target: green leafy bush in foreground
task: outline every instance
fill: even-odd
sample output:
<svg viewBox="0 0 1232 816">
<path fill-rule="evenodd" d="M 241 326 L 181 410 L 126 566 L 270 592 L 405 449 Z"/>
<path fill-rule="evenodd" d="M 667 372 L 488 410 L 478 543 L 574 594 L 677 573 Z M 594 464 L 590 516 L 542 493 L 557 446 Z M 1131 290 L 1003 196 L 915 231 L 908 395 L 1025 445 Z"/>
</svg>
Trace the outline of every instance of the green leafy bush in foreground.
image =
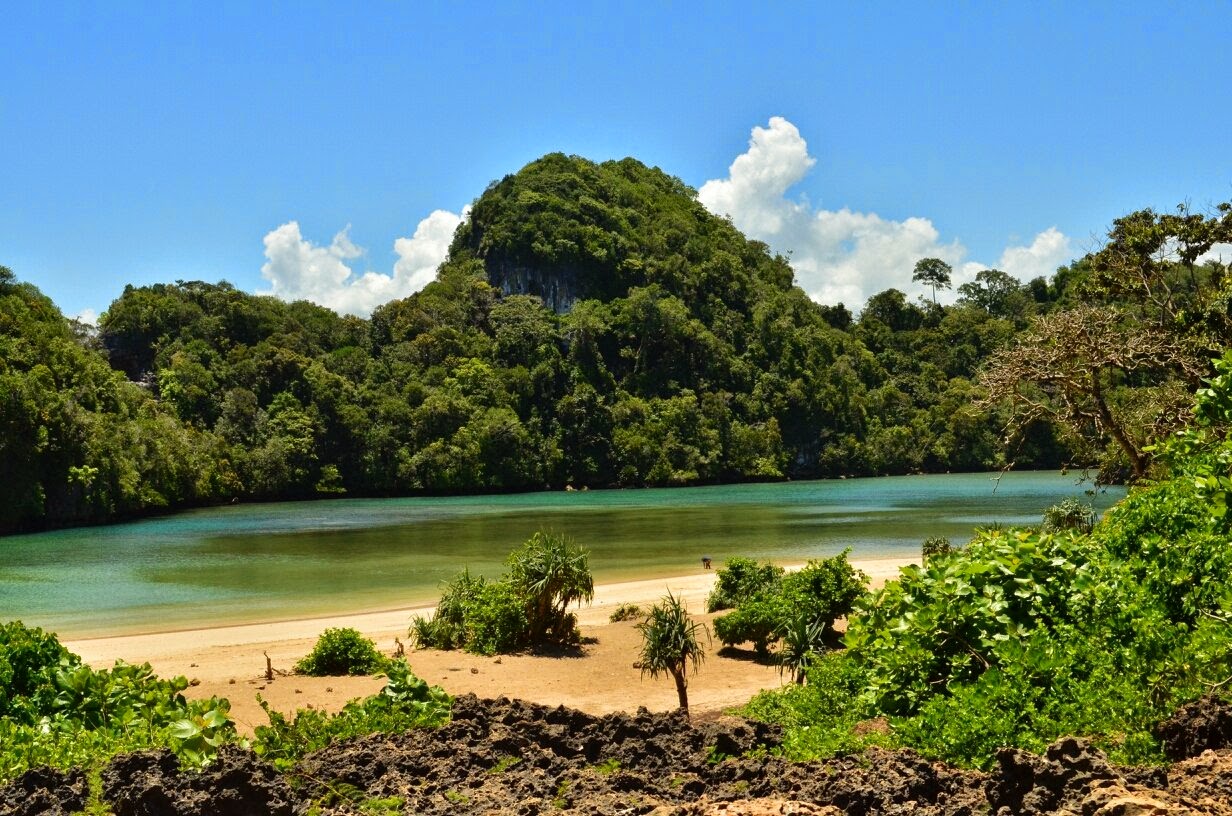
<svg viewBox="0 0 1232 816">
<path fill-rule="evenodd" d="M 890 736 L 875 731 L 859 734 L 857 726 L 870 716 L 870 707 L 860 698 L 867 679 L 865 668 L 844 652 L 829 652 L 819 656 L 807 670 L 807 684 L 790 684 L 779 690 L 761 692 L 744 707 L 743 713 L 751 718 L 782 724 L 785 728 L 782 746 L 782 753 L 790 759 L 801 760 L 856 752 L 869 744 L 889 744 Z"/>
<path fill-rule="evenodd" d="M 182 695 L 189 683 L 184 677 L 158 678 L 148 664 L 136 666 L 119 661 L 110 669 L 96 670 L 81 663 L 80 658 L 67 651 L 53 635 L 15 621 L 0 626 L 0 673 L 4 674 L 3 697 L 4 714 L 0 718 L 0 783 L 8 781 L 32 767 L 47 765 L 64 769 L 75 766 L 96 770 L 117 753 L 156 747 L 170 747 L 186 766 L 198 766 L 210 760 L 219 744 L 235 737 L 234 726 L 229 717 L 229 702 L 218 698 L 190 701 Z"/>
<path fill-rule="evenodd" d="M 170 748 L 186 767 L 199 767 L 211 760 L 220 744 L 238 740 L 226 699 L 187 700 L 183 695 L 189 684 L 184 677 L 158 678 L 148 664 L 136 666 L 119 661 L 111 669 L 93 670 L 64 648 L 53 635 L 15 622 L 0 625 L 0 663 L 5 673 L 5 715 L 0 717 L 0 785 L 33 767 L 46 766 L 67 769 L 75 766 L 97 772 L 116 754 L 152 748 Z M 349 702 L 337 715 L 309 709 L 287 718 L 265 706 L 271 725 L 257 728 L 253 749 L 285 771 L 305 754 L 338 739 L 378 732 L 395 732 L 414 727 L 438 725 L 447 720 L 452 700 L 438 687 L 431 687 L 414 675 L 404 660 L 381 660 L 388 682 L 377 695 Z"/>
<path fill-rule="evenodd" d="M 452 700 L 440 687 L 432 686 L 414 675 L 405 660 L 392 660 L 386 665 L 387 683 L 379 694 L 349 702 L 336 715 L 313 709 L 301 709 L 289 718 L 275 711 L 262 699 L 261 704 L 269 719 L 269 725 L 255 728 L 254 751 L 281 770 L 290 770 L 300 758 L 335 741 L 373 733 L 393 733 L 419 727 L 434 727 L 448 721 Z"/>
<path fill-rule="evenodd" d="M 383 672 L 389 664 L 389 659 L 380 653 L 372 640 L 365 637 L 353 628 L 331 628 L 324 631 L 309 654 L 296 663 L 294 668 L 297 673 L 313 676 L 368 675 Z"/>
<path fill-rule="evenodd" d="M 44 632 L 38 628 L 28 628 L 19 621 L 0 624 L 0 717 L 29 721 L 51 705 L 48 696 L 55 689 L 54 676 L 62 661 L 76 662 L 71 654 L 53 634 Z"/>
<path fill-rule="evenodd" d="M 1232 354 L 1217 365 L 1220 373 L 1199 396 L 1196 426 L 1165 443 L 1160 454 L 1171 470 L 1165 479 L 1135 490 L 1087 533 L 1082 522 L 1081 506 L 1057 513 L 1046 529 L 980 531 L 964 549 L 931 556 L 923 566 L 904 567 L 898 579 L 858 604 L 845 636 L 847 651 L 826 656 L 809 673 L 810 685 L 758 696 L 747 711 L 787 726 L 786 753 L 802 758 L 849 750 L 870 740 L 869 720 L 885 722 L 891 743 L 915 747 L 928 756 L 988 768 L 998 747 L 1010 745 L 1038 751 L 1063 734 L 1090 737 L 1116 761 L 1134 763 L 1163 761 L 1154 729 L 1179 706 L 1226 684 L 1232 669 L 1232 515 L 1226 513 L 1232 482 L 1226 475 L 1232 462 L 1231 415 L 1210 406 L 1232 404 Z"/>
</svg>

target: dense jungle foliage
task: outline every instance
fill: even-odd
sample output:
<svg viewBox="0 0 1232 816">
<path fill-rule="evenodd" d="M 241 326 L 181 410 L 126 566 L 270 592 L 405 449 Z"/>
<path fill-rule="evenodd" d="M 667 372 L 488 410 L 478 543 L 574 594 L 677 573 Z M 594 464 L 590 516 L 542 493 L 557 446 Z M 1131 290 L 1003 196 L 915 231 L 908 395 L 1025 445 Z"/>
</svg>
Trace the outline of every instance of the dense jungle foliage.
<svg viewBox="0 0 1232 816">
<path fill-rule="evenodd" d="M 244 294 L 225 283 L 182 282 L 127 288 L 92 329 L 67 321 L 37 289 L 0 267 L 0 479 L 0 532 L 105 520 L 196 504 L 252 499 L 675 484 L 810 477 L 1105 463 L 1105 476 L 1143 477 L 1150 462 L 1149 443 L 1180 421 L 1211 350 L 1222 348 L 1231 330 L 1223 264 L 1197 260 L 1232 231 L 1228 209 L 1210 215 L 1135 213 L 1115 223 L 1106 247 L 1055 274 L 1024 283 L 994 269 L 959 287 L 955 305 L 909 300 L 896 288 L 873 295 L 860 311 L 815 304 L 796 286 L 788 262 L 704 209 L 682 182 L 631 159 L 600 164 L 552 153 L 492 185 L 474 204 L 434 282 L 412 297 L 383 305 L 366 321 L 305 303 Z"/>
<path fill-rule="evenodd" d="M 961 550 L 938 553 L 856 604 L 845 637 L 846 650 L 822 652 L 806 671 L 808 684 L 759 695 L 748 709 L 750 713 L 788 726 L 788 753 L 804 758 L 852 749 L 870 741 L 912 746 L 933 757 L 988 768 L 999 746 L 1014 745 L 1037 751 L 1064 734 L 1092 737 L 1119 762 L 1163 761 L 1155 727 L 1181 704 L 1226 687 L 1232 677 L 1232 520 L 1227 510 L 1232 497 L 1232 355 L 1217 362 L 1217 374 L 1199 394 L 1192 425 L 1161 445 L 1167 476 L 1136 488 L 1088 532 L 1085 515 L 1063 507 L 1040 529 L 982 530 Z M 857 726 L 882 717 L 882 730 Z"/>
</svg>

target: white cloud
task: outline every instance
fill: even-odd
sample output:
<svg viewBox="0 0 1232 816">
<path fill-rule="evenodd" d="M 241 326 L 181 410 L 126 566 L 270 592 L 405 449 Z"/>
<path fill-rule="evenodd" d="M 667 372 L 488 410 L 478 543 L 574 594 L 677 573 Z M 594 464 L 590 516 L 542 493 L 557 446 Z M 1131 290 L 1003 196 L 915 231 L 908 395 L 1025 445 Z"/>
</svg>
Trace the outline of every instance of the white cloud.
<svg viewBox="0 0 1232 816">
<path fill-rule="evenodd" d="M 437 267 L 445 258 L 454 233 L 459 225 L 469 214 L 469 204 L 460 215 L 443 210 L 436 210 L 419 223 L 412 237 L 395 239 L 394 250 L 398 256 L 394 269 L 394 279 L 404 281 L 410 292 L 418 291 L 434 279 Z"/>
<path fill-rule="evenodd" d="M 1196 259 L 1196 263 L 1203 264 L 1210 261 L 1214 261 L 1226 264 L 1232 264 L 1232 243 L 1218 243 L 1213 245 L 1208 251 Z"/>
<path fill-rule="evenodd" d="M 776 251 L 789 254 L 798 282 L 813 299 L 827 303 L 843 302 L 857 311 L 871 295 L 893 286 L 910 294 L 924 294 L 928 290 L 909 281 L 916 261 L 924 257 L 940 257 L 954 268 L 953 287 L 972 279 L 986 264 L 966 260 L 967 249 L 956 239 L 944 242 L 930 219 L 914 216 L 899 222 L 845 208 L 833 211 L 813 207 L 805 200 L 788 199 L 787 191 L 805 177 L 815 162 L 797 128 L 783 117 L 772 117 L 767 127 L 754 127 L 747 151 L 732 161 L 727 178 L 708 181 L 699 190 L 698 199 L 714 213 L 731 216 L 734 224 L 748 235 L 766 242 Z M 1050 275 L 1071 256 L 1069 239 L 1053 226 L 1036 236 L 1029 246 L 1008 247 L 1002 254 L 998 267 L 1024 281 L 1039 274 Z"/>
<path fill-rule="evenodd" d="M 81 324 L 94 327 L 97 326 L 98 312 L 91 308 L 85 308 L 72 318 Z"/>
<path fill-rule="evenodd" d="M 1070 240 L 1054 226 L 1038 234 L 1029 247 L 1007 247 L 1002 254 L 998 268 L 1024 282 L 1040 276 L 1049 277 L 1056 272 L 1057 267 L 1069 261 L 1073 256 Z"/>
<path fill-rule="evenodd" d="M 318 246 L 302 236 L 298 222 L 291 221 L 268 233 L 264 239 L 266 261 L 261 270 L 262 276 L 272 284 L 271 294 L 285 300 L 306 300 L 346 313 L 366 316 L 378 305 L 407 296 L 421 289 L 434 278 L 436 269 L 445 258 L 454 232 L 466 215 L 437 210 L 421 220 L 412 237 L 395 239 L 394 250 L 398 257 L 391 274 L 368 271 L 361 274 L 354 271 L 348 262 L 362 257 L 366 252 L 349 240 L 349 227 L 336 234 L 329 246 Z"/>
</svg>

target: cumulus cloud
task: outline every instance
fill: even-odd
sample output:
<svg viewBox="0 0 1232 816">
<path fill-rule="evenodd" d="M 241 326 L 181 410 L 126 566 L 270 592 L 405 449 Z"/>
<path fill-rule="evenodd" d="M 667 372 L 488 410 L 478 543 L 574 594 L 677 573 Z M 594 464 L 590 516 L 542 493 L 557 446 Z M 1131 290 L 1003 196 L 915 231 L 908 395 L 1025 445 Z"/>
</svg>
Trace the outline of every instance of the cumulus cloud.
<svg viewBox="0 0 1232 816">
<path fill-rule="evenodd" d="M 266 263 L 262 266 L 261 275 L 273 285 L 270 294 L 285 300 L 307 300 L 340 312 L 366 316 L 378 305 L 407 296 L 421 289 L 434 278 L 436 268 L 445 258 L 454 232 L 466 215 L 437 210 L 420 221 L 412 237 L 395 239 L 394 250 L 397 258 L 391 274 L 369 271 L 361 273 L 354 270 L 352 262 L 364 256 L 366 252 L 349 239 L 349 226 L 336 234 L 328 246 L 317 245 L 302 235 L 298 222 L 290 221 L 269 232 L 264 239 Z"/>
<path fill-rule="evenodd" d="M 708 181 L 699 189 L 699 200 L 713 212 L 731 217 L 734 224 L 748 235 L 766 242 L 776 251 L 789 255 L 798 282 L 813 299 L 826 303 L 842 302 L 858 310 L 869 296 L 892 286 L 911 294 L 925 294 L 926 288 L 910 283 L 910 272 L 921 257 L 938 257 L 954 267 L 953 284 L 955 288 L 989 266 L 967 258 L 967 249 L 956 239 L 944 241 L 930 219 L 915 216 L 898 221 L 848 209 L 828 210 L 813 207 L 807 200 L 789 198 L 787 191 L 805 177 L 817 161 L 808 154 L 807 144 L 794 125 L 782 117 L 772 117 L 767 127 L 754 127 L 747 151 L 732 161 L 727 178 Z M 997 267 L 1022 280 L 1053 273 L 1056 267 L 1070 258 L 1070 240 L 1054 226 L 1036 236 L 1029 245 L 1006 247 Z"/>
<path fill-rule="evenodd" d="M 1196 259 L 1197 264 L 1201 264 L 1213 261 L 1225 264 L 1232 264 L 1232 243 L 1218 243 L 1213 245 L 1208 251 Z"/>
<path fill-rule="evenodd" d="M 1029 246 L 1007 247 L 1003 253 L 997 267 L 1024 282 L 1039 276 L 1048 277 L 1055 273 L 1057 267 L 1069 261 L 1073 256 L 1070 239 L 1053 226 L 1037 235 Z"/>
<path fill-rule="evenodd" d="M 82 324 L 87 326 L 96 327 L 98 319 L 98 313 L 95 309 L 89 308 L 84 308 L 75 315 L 73 319 Z"/>
<path fill-rule="evenodd" d="M 421 221 L 410 238 L 397 238 L 393 249 L 398 256 L 394 269 L 394 279 L 405 281 L 411 292 L 418 291 L 434 279 L 437 267 L 445 258 L 454 233 L 469 212 L 469 206 L 459 215 L 443 210 L 437 210 Z"/>
</svg>

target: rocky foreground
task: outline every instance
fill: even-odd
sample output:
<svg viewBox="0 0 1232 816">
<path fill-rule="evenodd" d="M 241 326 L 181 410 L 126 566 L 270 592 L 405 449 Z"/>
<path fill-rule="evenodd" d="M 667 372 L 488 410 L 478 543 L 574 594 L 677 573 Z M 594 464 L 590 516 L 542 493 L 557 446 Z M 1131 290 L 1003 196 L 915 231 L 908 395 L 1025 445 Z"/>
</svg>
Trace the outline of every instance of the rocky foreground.
<svg viewBox="0 0 1232 816">
<path fill-rule="evenodd" d="M 875 750 L 825 762 L 789 763 L 761 752 L 779 743 L 775 728 L 732 718 L 693 723 L 676 713 L 592 716 L 570 709 L 467 696 L 456 699 L 451 723 L 439 729 L 367 737 L 332 746 L 306 758 L 293 774 L 285 777 L 247 750 L 229 746 L 205 773 L 181 772 L 170 752 L 147 752 L 118 757 L 102 773 L 103 798 L 117 816 L 162 816 L 342 814 L 530 814 L 564 812 L 596 814 L 827 814 L 915 814 L 919 816 L 985 814 L 1079 814 L 1083 816 L 1232 815 L 1232 722 L 1232 708 L 1211 700 L 1184 709 L 1160 733 L 1176 763 L 1159 769 L 1111 766 L 1099 751 L 1076 739 L 1059 740 L 1041 757 L 1013 749 L 1002 750 L 990 775 L 929 761 L 908 750 Z M 0 814 L 69 814 L 84 807 L 87 787 L 84 773 L 33 770 L 0 791 Z"/>
</svg>

